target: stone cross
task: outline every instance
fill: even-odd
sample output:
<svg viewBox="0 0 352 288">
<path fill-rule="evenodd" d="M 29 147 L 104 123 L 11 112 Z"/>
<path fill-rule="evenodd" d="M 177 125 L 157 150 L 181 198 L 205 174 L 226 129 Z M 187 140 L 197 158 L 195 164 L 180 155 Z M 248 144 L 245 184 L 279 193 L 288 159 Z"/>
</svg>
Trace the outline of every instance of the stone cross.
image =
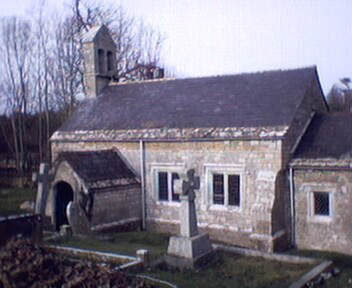
<svg viewBox="0 0 352 288">
<path fill-rule="evenodd" d="M 44 215 L 45 213 L 45 208 L 48 194 L 49 190 L 49 165 L 46 163 L 41 163 L 40 165 L 39 174 L 37 173 L 33 173 L 32 177 L 32 181 L 38 183 L 37 194 L 35 208 L 35 213 L 38 214 Z"/>
<path fill-rule="evenodd" d="M 198 190 L 200 187 L 200 180 L 199 176 L 194 176 L 195 172 L 193 168 L 187 171 L 187 176 L 188 180 L 183 180 L 182 185 L 182 192 L 180 196 L 181 203 L 180 216 L 180 232 L 181 236 L 186 237 L 192 237 L 198 235 L 197 222 L 195 203 L 195 195 L 194 190 Z"/>
</svg>

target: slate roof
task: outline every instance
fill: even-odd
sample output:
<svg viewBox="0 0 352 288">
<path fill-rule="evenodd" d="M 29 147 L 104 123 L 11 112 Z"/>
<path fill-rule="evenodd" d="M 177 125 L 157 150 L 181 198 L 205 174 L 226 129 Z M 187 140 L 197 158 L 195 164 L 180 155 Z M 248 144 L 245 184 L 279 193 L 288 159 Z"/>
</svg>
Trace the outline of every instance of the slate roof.
<svg viewBox="0 0 352 288">
<path fill-rule="evenodd" d="M 294 158 L 299 159 L 321 159 L 325 158 L 342 159 L 352 159 L 352 113 L 336 113 L 332 114 L 319 114 L 315 116 L 311 123 L 309 128 L 303 137 L 295 153 Z"/>
<path fill-rule="evenodd" d="M 114 186 L 134 184 L 138 183 L 136 176 L 121 158 L 115 150 L 102 150 L 98 151 L 89 151 L 67 152 L 61 152 L 58 157 L 58 162 L 65 160 L 67 161 L 74 171 L 90 186 L 98 188 L 109 186 Z M 100 182 L 101 185 L 94 185 Z"/>
<path fill-rule="evenodd" d="M 314 85 L 320 86 L 315 66 L 302 69 L 270 71 L 257 73 L 226 76 L 154 81 L 113 85 L 106 87 L 96 99 L 86 99 L 72 116 L 59 130 L 63 132 L 68 131 L 118 130 L 161 128 L 182 128 L 225 127 L 256 127 L 290 125 L 295 113 L 305 94 Z"/>
</svg>

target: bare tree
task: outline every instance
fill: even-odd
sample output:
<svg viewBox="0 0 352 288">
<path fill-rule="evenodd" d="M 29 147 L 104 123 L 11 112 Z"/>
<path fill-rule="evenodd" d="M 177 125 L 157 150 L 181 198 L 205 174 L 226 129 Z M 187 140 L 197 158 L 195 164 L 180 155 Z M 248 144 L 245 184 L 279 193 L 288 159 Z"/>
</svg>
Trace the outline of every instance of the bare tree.
<svg viewBox="0 0 352 288">
<path fill-rule="evenodd" d="M 102 5 L 95 0 L 71 0 L 71 10 L 60 16 L 47 15 L 45 0 L 31 0 L 38 4 L 29 18 L 4 18 L 0 19 L 0 87 L 0 113 L 4 110 L 10 120 L 11 125 L 11 139 L 5 140 L 15 156 L 17 171 L 21 174 L 25 167 L 27 153 L 35 140 L 38 147 L 40 161 L 49 161 L 50 157 L 49 139 L 51 134 L 72 112 L 80 97 L 84 95 L 83 70 L 83 59 L 81 35 L 95 25 L 105 24 L 110 30 L 117 46 L 116 64 L 117 72 L 114 78 L 119 81 L 136 80 L 150 78 L 160 65 L 160 52 L 162 44 L 162 38 L 160 34 L 139 20 L 128 16 L 121 6 L 114 7 Z M 8 127 L 0 124 L 1 133 L 8 133 Z M 28 127 L 29 122 L 32 126 Z"/>
<path fill-rule="evenodd" d="M 1 19 L 1 38 L 2 56 L 4 60 L 2 69 L 3 73 L 2 75 L 3 79 L 4 92 L 6 96 L 6 108 L 7 112 L 11 117 L 11 122 L 14 140 L 14 148 L 16 159 L 16 167 L 19 173 L 23 173 L 25 152 L 24 138 L 26 133 L 25 121 L 27 114 L 28 102 L 30 101 L 29 86 L 30 63 L 31 43 L 31 27 L 29 22 L 21 20 L 15 17 Z"/>
<path fill-rule="evenodd" d="M 163 39 L 160 33 L 156 31 L 151 27 L 145 25 L 143 21 L 128 16 L 121 6 L 113 7 L 109 7 L 102 5 L 96 1 L 74 0 L 74 4 L 72 8 L 76 22 L 78 31 L 81 33 L 88 30 L 91 26 L 104 24 L 109 28 L 117 46 L 116 57 L 117 61 L 116 65 L 117 69 L 117 73 L 115 76 L 118 81 L 135 80 L 142 80 L 150 77 L 150 74 L 160 66 L 160 55 Z"/>
</svg>

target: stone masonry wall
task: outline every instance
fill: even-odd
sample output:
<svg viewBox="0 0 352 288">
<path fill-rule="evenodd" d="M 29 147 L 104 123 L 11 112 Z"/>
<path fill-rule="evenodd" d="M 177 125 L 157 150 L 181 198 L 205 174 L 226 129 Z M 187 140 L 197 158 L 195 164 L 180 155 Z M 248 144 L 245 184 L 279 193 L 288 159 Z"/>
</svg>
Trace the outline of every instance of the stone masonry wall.
<svg viewBox="0 0 352 288">
<path fill-rule="evenodd" d="M 285 192 L 285 188 L 279 187 L 281 182 L 276 178 L 282 168 L 281 153 L 281 141 L 219 141 L 203 142 L 145 142 L 145 179 L 147 199 L 147 228 L 166 231 L 175 234 L 179 223 L 179 204 L 175 202 L 165 202 L 157 200 L 155 178 L 157 169 L 172 171 L 174 167 L 179 172 L 185 173 L 187 169 L 194 168 L 201 179 L 201 187 L 197 193 L 196 204 L 198 220 L 200 229 L 209 233 L 212 239 L 242 246 L 255 248 L 267 251 L 274 251 L 274 242 L 287 233 L 283 224 L 273 224 L 273 213 L 275 197 L 283 198 L 279 195 Z M 212 205 L 208 185 L 209 171 L 215 171 L 219 169 L 233 171 L 241 175 L 241 207 L 220 207 L 220 205 Z M 105 142 L 85 142 L 67 143 L 52 142 L 53 157 L 55 158 L 59 150 L 95 150 L 116 147 L 132 166 L 138 175 L 140 172 L 140 158 L 139 143 Z M 276 214 L 281 217 L 286 211 L 276 210 Z"/>
<path fill-rule="evenodd" d="M 295 170 L 294 175 L 295 188 L 296 220 L 296 244 L 299 249 L 311 249 L 335 251 L 345 253 L 352 254 L 352 211 L 351 207 L 352 199 L 352 171 L 335 171 L 331 170 L 327 171 L 317 170 Z M 325 216 L 315 217 L 313 210 L 314 205 L 313 201 L 313 192 L 329 192 L 331 199 L 331 216 Z"/>
<path fill-rule="evenodd" d="M 141 192 L 140 185 L 129 185 L 127 186 L 123 186 L 106 189 L 94 193 L 94 201 L 91 224 L 94 225 L 108 224 L 114 222 L 117 226 L 120 222 L 122 223 L 130 221 L 141 221 Z M 51 217 L 52 221 L 55 222 L 55 217 L 54 213 L 55 209 L 55 194 L 56 192 L 54 188 L 56 184 L 63 181 L 69 184 L 73 191 L 73 201 L 78 201 L 79 197 L 76 193 L 82 189 L 82 181 L 76 173 L 72 169 L 70 165 L 65 161 L 59 164 L 48 196 L 46 207 L 46 216 Z"/>
<path fill-rule="evenodd" d="M 103 191 L 95 193 L 94 198 L 92 225 L 96 225 L 107 224 L 116 222 L 121 224 L 125 222 L 132 221 L 136 221 L 141 219 L 141 191 L 139 185 L 132 185 L 134 186 L 121 187 L 113 189 L 114 190 Z"/>
</svg>

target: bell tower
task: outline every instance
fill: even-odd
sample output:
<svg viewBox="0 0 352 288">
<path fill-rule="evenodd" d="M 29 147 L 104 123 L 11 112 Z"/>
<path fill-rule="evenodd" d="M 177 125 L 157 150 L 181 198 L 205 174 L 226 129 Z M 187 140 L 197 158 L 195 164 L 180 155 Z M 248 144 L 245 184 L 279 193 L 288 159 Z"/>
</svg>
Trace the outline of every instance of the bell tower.
<svg viewBox="0 0 352 288">
<path fill-rule="evenodd" d="M 96 98 L 108 84 L 116 73 L 116 45 L 113 40 L 107 27 L 103 25 L 92 27 L 89 31 L 84 34 L 82 38 L 84 61 L 84 82 L 86 90 L 86 96 L 89 98 Z"/>
</svg>

